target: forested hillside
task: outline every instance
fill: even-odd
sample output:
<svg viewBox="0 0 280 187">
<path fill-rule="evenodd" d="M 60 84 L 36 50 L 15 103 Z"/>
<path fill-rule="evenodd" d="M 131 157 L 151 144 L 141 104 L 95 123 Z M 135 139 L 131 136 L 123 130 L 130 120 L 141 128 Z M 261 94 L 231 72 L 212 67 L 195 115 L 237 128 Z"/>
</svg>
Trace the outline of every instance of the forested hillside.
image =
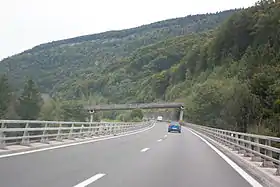
<svg viewBox="0 0 280 187">
<path fill-rule="evenodd" d="M 158 42 L 164 40 L 178 36 L 182 36 L 202 31 L 206 31 L 215 28 L 226 19 L 233 14 L 236 10 L 228 10 L 220 13 L 197 15 L 163 21 L 143 26 L 136 28 L 118 31 L 111 31 L 99 34 L 90 35 L 43 44 L 35 47 L 22 53 L 3 60 L 0 64 L 0 73 L 9 72 L 8 76 L 17 87 L 21 87 L 23 78 L 30 75 L 37 83 L 41 91 L 55 95 L 59 92 L 66 98 L 69 99 L 80 97 L 81 93 L 80 89 L 80 85 L 96 79 L 96 77 L 105 79 L 107 76 L 104 72 L 115 67 L 119 64 L 126 63 L 131 54 L 138 49 Z"/>
<path fill-rule="evenodd" d="M 248 132 L 260 133 L 269 135 L 280 136 L 280 66 L 279 62 L 280 54 L 280 3 L 269 0 L 259 1 L 254 7 L 243 10 L 226 11 L 221 13 L 193 16 L 161 22 L 125 31 L 117 31 L 65 40 L 42 45 L 18 55 L 4 60 L 0 64 L 1 71 L 7 72 L 8 67 L 11 81 L 19 83 L 23 75 L 30 75 L 35 78 L 43 91 L 69 99 L 84 99 L 92 98 L 94 102 L 109 102 L 114 103 L 137 102 L 148 102 L 164 100 L 185 102 L 185 120 L 195 123 Z"/>
</svg>

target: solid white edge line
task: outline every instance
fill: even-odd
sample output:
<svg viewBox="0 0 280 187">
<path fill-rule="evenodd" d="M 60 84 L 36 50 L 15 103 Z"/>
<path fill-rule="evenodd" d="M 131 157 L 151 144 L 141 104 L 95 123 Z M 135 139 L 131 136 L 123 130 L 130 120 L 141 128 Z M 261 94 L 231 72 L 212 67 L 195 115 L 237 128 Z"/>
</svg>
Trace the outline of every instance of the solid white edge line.
<svg viewBox="0 0 280 187">
<path fill-rule="evenodd" d="M 4 155 L 0 155 L 0 159 L 9 157 L 22 155 L 27 154 L 39 152 L 50 150 L 62 148 L 67 147 L 78 145 L 90 143 L 95 142 L 106 140 L 113 139 L 115 139 L 127 136 L 136 134 L 147 131 L 148 130 L 152 129 L 155 125 L 155 122 L 151 127 L 147 128 L 134 132 L 124 134 L 116 136 L 102 138 L 90 140 L 88 141 L 79 142 L 68 144 L 45 148 L 33 150 L 20 152 L 16 153 L 13 153 Z"/>
<path fill-rule="evenodd" d="M 205 139 L 199 135 L 188 128 L 186 129 L 191 132 L 193 134 L 198 137 L 212 149 L 223 159 L 241 176 L 252 186 L 255 187 L 263 187 L 263 185 L 262 185 L 247 173 L 240 167 L 228 157 L 215 147 Z"/>
<path fill-rule="evenodd" d="M 85 187 L 97 180 L 101 178 L 107 174 L 98 173 L 100 174 L 97 174 L 86 180 L 74 186 L 75 187 Z"/>
<path fill-rule="evenodd" d="M 145 152 L 149 150 L 151 148 L 145 148 L 141 150 L 141 152 Z"/>
</svg>

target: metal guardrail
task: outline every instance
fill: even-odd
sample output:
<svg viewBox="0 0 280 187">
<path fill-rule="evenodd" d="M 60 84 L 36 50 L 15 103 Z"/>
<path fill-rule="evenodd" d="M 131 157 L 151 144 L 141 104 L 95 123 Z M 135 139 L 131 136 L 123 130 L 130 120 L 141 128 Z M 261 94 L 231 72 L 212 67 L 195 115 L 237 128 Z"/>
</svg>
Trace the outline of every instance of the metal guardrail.
<svg viewBox="0 0 280 187">
<path fill-rule="evenodd" d="M 252 157 L 251 161 L 262 162 L 262 167 L 277 168 L 276 175 L 280 176 L 280 138 L 260 135 L 243 133 L 232 131 L 224 130 L 203 126 L 196 125 L 187 123 L 186 126 L 203 134 L 219 142 L 232 148 L 233 150 L 238 151 L 239 154 L 244 154 L 245 157 Z"/>
<path fill-rule="evenodd" d="M 23 145 L 28 145 L 32 142 L 36 142 L 49 143 L 50 140 L 62 141 L 64 139 L 70 139 L 90 137 L 98 136 L 103 135 L 115 135 L 140 129 L 151 126 L 153 123 L 149 121 L 138 123 L 128 122 L 130 123 L 114 122 L 110 123 L 106 122 L 73 122 L 51 121 L 34 121 L 12 120 L 0 120 L 0 148 L 4 149 L 8 145 L 20 144 Z"/>
</svg>

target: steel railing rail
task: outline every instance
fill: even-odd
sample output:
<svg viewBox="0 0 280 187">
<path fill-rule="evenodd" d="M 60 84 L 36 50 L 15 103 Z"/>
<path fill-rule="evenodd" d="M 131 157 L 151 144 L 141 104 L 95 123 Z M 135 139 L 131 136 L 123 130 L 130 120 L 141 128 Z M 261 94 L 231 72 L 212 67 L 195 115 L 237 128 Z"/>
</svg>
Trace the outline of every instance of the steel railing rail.
<svg viewBox="0 0 280 187">
<path fill-rule="evenodd" d="M 138 122 L 139 123 L 133 122 L 76 122 L 54 121 L 46 121 L 24 120 L 0 120 L 0 148 L 4 149 L 8 145 L 20 144 L 24 145 L 28 145 L 32 142 L 36 142 L 49 143 L 50 140 L 62 141 L 65 139 L 70 139 L 91 137 L 105 135 L 115 135 L 137 130 L 151 126 L 152 126 L 153 122 L 152 121 Z"/>
<path fill-rule="evenodd" d="M 275 137 L 267 136 L 252 134 L 238 132 L 225 130 L 214 128 L 203 126 L 187 123 L 185 123 L 186 126 L 196 131 L 201 133 L 214 140 L 230 147 L 234 150 L 241 154 L 244 154 L 245 157 L 252 157 L 252 161 L 262 162 L 262 167 L 277 168 L 276 175 L 280 176 L 280 138 Z"/>
</svg>

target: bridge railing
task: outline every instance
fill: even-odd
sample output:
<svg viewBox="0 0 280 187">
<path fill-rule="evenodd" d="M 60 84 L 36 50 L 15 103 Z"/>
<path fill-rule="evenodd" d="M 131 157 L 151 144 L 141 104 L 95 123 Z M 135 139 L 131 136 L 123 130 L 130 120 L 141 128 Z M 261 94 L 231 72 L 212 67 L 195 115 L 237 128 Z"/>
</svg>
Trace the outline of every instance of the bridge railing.
<svg viewBox="0 0 280 187">
<path fill-rule="evenodd" d="M 70 139 L 92 137 L 106 135 L 115 135 L 137 130 L 153 125 L 151 121 L 142 122 L 138 123 L 130 122 L 127 123 L 123 122 L 73 122 L 51 121 L 33 121 L 11 120 L 0 120 L 0 148 L 4 148 L 8 145 L 16 145 L 14 144 L 28 145 L 33 142 L 49 143 L 50 140 L 62 141 L 65 139 Z"/>
<path fill-rule="evenodd" d="M 190 128 L 205 135 L 210 138 L 231 148 L 236 151 L 240 154 L 244 154 L 245 157 L 252 157 L 251 161 L 262 162 L 262 167 L 277 168 L 276 175 L 280 176 L 280 138 L 260 135 L 243 133 L 232 131 L 224 130 L 203 126 L 186 123 L 185 125 Z"/>
</svg>

